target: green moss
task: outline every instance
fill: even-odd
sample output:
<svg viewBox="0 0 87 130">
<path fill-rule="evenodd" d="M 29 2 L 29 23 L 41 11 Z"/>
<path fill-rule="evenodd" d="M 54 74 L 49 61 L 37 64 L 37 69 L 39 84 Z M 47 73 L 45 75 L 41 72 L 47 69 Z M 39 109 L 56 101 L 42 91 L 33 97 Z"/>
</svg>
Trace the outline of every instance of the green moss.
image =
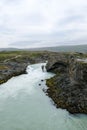
<svg viewBox="0 0 87 130">
<path fill-rule="evenodd" d="M 52 79 L 47 79 L 46 84 L 48 85 L 46 86 L 53 87 L 55 85 L 54 78 L 50 78 Z"/>
<path fill-rule="evenodd" d="M 0 80 L 0 84 L 2 84 L 6 82 L 8 80 L 6 79 L 2 79 L 4 80 Z"/>
</svg>

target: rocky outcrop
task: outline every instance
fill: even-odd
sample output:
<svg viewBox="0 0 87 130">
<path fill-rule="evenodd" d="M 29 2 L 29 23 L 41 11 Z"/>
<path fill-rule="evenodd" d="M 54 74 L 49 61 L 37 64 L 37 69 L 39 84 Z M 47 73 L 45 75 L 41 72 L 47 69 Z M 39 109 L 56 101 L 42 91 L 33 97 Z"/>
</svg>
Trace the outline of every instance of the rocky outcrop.
<svg viewBox="0 0 87 130">
<path fill-rule="evenodd" d="M 53 60 L 50 58 L 47 65 L 47 71 L 50 71 L 55 73 L 56 75 L 52 78 L 47 80 L 47 84 L 48 88 L 47 92 L 48 94 L 53 100 L 58 108 L 60 107 L 61 108 L 66 109 L 71 113 L 86 113 L 87 115 L 87 64 L 86 60 L 84 60 L 83 61 L 82 56 L 80 60 L 78 60 L 78 56 L 77 56 L 73 54 L 68 54 L 70 55 L 62 55 L 61 59 L 59 54 L 56 59 L 54 55 L 54 59 L 56 60 Z"/>
<path fill-rule="evenodd" d="M 3 57 L 0 57 L 0 84 L 4 83 L 5 82 L 13 76 L 15 76 L 26 73 L 26 68 L 28 65 L 29 64 L 39 63 L 48 60 L 47 67 L 46 65 L 47 71 L 55 73 L 55 76 L 52 78 L 47 80 L 46 85 L 47 83 L 48 88 L 47 93 L 48 91 L 48 95 L 52 98 L 56 105 L 56 106 L 61 108 L 66 109 L 71 113 L 87 113 L 87 60 L 84 58 L 87 58 L 87 55 L 80 53 L 73 53 L 75 54 L 70 53 L 66 53 L 46 52 L 47 51 L 43 52 L 21 52 L 22 53 L 17 52 L 15 54 L 17 53 L 17 56 L 13 58 L 13 54 L 15 53 L 10 54 L 6 53 L 7 54 L 2 54 Z M 8 55 L 9 56 L 12 55 L 11 60 L 7 59 Z M 20 55 L 20 56 L 18 55 L 19 53 Z M 4 59 L 5 56 L 5 61 Z"/>
<path fill-rule="evenodd" d="M 26 68 L 29 64 L 33 64 L 37 63 L 44 62 L 47 60 L 48 54 L 49 53 L 43 53 L 45 52 L 41 53 L 35 52 L 34 53 L 30 54 L 32 53 L 25 55 L 27 56 L 22 55 L 10 58 L 11 59 L 6 59 L 2 62 L 0 64 L 0 84 L 4 83 L 9 79 L 14 76 L 17 76 L 21 74 L 25 74 L 26 72 Z"/>
<path fill-rule="evenodd" d="M 1 84 L 5 82 L 9 79 L 14 76 L 17 76 L 21 74 L 26 73 L 26 68 L 28 64 L 27 63 L 23 63 L 21 64 L 16 62 L 12 62 L 12 61 L 8 63 L 3 64 L 5 65 L 1 64 L 0 65 L 0 84 Z"/>
</svg>

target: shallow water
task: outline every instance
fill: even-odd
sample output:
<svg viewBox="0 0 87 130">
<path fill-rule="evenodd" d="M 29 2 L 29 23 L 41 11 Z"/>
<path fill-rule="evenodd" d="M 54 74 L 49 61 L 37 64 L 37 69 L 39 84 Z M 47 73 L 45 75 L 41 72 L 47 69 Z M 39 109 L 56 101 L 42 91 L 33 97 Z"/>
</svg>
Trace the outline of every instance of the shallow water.
<svg viewBox="0 0 87 130">
<path fill-rule="evenodd" d="M 43 88 L 47 88 L 45 84 L 45 80 L 44 82 L 40 82 L 43 78 L 44 80 L 53 76 L 53 74 L 52 73 L 42 72 L 41 67 L 42 64 L 34 64 L 36 65 L 32 65 L 28 66 L 27 70 L 28 74 L 26 74 L 19 76 L 11 78 L 7 83 L 0 85 L 0 130 L 87 130 L 87 115 L 80 115 L 82 114 L 75 115 L 71 115 L 65 110 L 60 109 L 56 109 L 52 102 L 52 100 L 43 92 Z M 38 85 L 41 84 L 41 86 Z"/>
</svg>

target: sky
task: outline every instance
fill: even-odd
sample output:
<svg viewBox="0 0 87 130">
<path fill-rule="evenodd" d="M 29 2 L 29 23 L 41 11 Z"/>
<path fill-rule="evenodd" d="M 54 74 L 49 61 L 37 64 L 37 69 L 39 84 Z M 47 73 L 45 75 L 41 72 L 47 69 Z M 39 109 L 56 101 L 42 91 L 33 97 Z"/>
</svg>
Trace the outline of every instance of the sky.
<svg viewBox="0 0 87 130">
<path fill-rule="evenodd" d="M 0 48 L 10 47 L 23 48 L 42 47 L 51 46 L 70 45 L 87 44 L 87 0 L 0 0 Z"/>
</svg>

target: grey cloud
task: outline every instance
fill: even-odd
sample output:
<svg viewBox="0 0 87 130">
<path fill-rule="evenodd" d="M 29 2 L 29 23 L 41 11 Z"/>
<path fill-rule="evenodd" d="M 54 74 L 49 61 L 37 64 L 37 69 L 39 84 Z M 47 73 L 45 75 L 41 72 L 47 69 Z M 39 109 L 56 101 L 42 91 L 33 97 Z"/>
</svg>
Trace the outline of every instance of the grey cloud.
<svg viewBox="0 0 87 130">
<path fill-rule="evenodd" d="M 44 21 L 44 20 L 43 16 L 39 13 L 31 13 L 33 14 L 28 15 L 30 14 L 26 15 L 20 19 L 21 21 L 22 22 L 28 25 L 30 24 L 31 25 L 39 25 L 43 23 Z"/>
<path fill-rule="evenodd" d="M 13 29 L 10 29 L 4 26 L 0 26 L 0 33 L 4 35 L 9 35 L 15 32 L 14 31 Z"/>
<path fill-rule="evenodd" d="M 75 42 L 80 43 L 86 43 L 87 29 L 87 13 L 86 15 L 87 9 L 87 4 L 86 0 L 76 0 L 78 1 L 72 0 L 68 0 L 70 1 L 64 0 L 61 1 L 57 0 L 12 0 L 1 0 L 0 3 L 2 7 L 0 10 L 0 41 L 4 42 L 3 43 L 8 45 L 11 46 L 27 47 L 28 45 L 33 46 L 44 46 L 61 44 L 65 43 L 63 44 L 74 44 Z M 69 7 L 69 2 L 71 2 L 70 5 Z M 83 40 L 80 41 L 81 37 Z"/>
<path fill-rule="evenodd" d="M 11 46 L 24 48 L 28 47 L 27 48 L 31 47 L 29 48 L 34 47 L 44 47 L 49 46 L 47 47 L 53 46 L 66 45 L 76 45 L 87 44 L 87 38 L 82 39 L 80 38 L 78 39 L 72 40 L 70 40 L 66 41 L 68 40 L 64 41 L 55 41 L 57 40 L 53 41 L 54 40 L 50 41 L 49 40 L 43 41 L 21 41 L 10 44 Z"/>
<path fill-rule="evenodd" d="M 25 46 L 24 47 L 34 44 L 42 42 L 40 41 L 17 41 L 15 42 L 10 44 L 10 45 L 15 46 L 23 46 L 21 47 Z"/>
<path fill-rule="evenodd" d="M 5 0 L 4 3 L 8 5 L 12 5 L 11 6 L 13 5 L 14 6 L 21 3 L 23 0 Z"/>
<path fill-rule="evenodd" d="M 80 15 L 72 15 L 70 16 L 66 16 L 65 18 L 61 19 L 61 21 L 59 23 L 60 26 L 70 24 L 68 23 L 79 22 L 83 22 L 84 16 Z"/>
</svg>

